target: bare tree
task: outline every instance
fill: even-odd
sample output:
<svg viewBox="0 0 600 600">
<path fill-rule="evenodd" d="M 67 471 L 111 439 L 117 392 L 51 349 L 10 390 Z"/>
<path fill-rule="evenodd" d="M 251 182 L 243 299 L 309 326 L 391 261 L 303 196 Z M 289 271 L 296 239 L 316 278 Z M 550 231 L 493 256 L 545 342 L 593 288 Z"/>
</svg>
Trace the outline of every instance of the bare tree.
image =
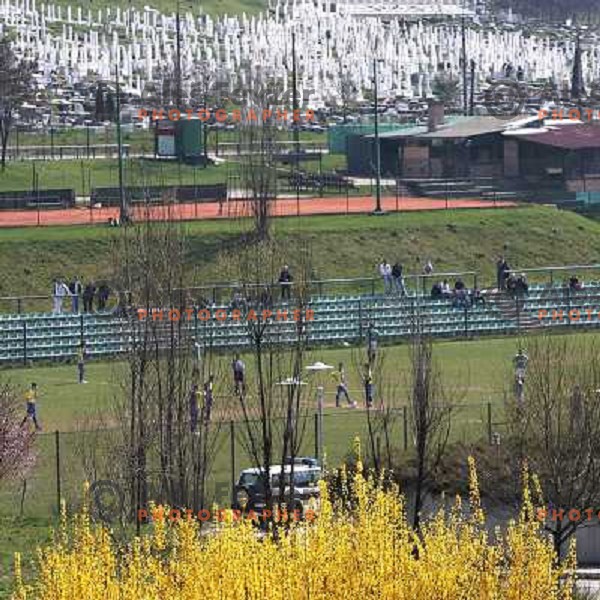
<svg viewBox="0 0 600 600">
<path fill-rule="evenodd" d="M 446 72 L 441 72 L 436 74 L 432 83 L 432 91 L 435 97 L 446 106 L 452 106 L 459 96 L 461 87 L 459 79 Z"/>
<path fill-rule="evenodd" d="M 527 351 L 529 359 L 522 403 L 512 401 L 507 408 L 511 442 L 517 450 L 516 458 L 528 460 L 531 471 L 538 475 L 549 508 L 546 528 L 552 536 L 558 558 L 564 544 L 585 520 L 584 511 L 593 509 L 595 515 L 600 507 L 600 362 L 598 343 L 592 338 L 579 338 L 546 335 L 529 339 Z M 568 512 L 572 509 L 581 511 L 581 519 L 568 518 Z"/>
<path fill-rule="evenodd" d="M 391 429 L 397 414 L 395 404 L 397 396 L 397 391 L 388 378 L 390 374 L 385 370 L 385 351 L 376 348 L 377 340 L 370 340 L 370 336 L 376 337 L 378 333 L 370 323 L 365 338 L 365 348 L 361 346 L 353 349 L 352 354 L 353 369 L 359 376 L 363 390 L 368 439 L 367 452 L 373 462 L 373 470 L 378 473 L 386 466 L 388 470 L 392 469 Z M 381 446 L 382 435 L 384 440 L 384 449 Z"/>
<path fill-rule="evenodd" d="M 256 238 L 261 241 L 268 240 L 270 236 L 270 221 L 273 203 L 277 194 L 277 138 L 278 126 L 288 122 L 291 117 L 285 109 L 281 109 L 279 101 L 283 96 L 281 84 L 261 74 L 249 71 L 246 98 L 243 107 L 240 134 L 242 154 L 240 161 L 240 183 L 250 205 L 250 211 L 254 221 Z"/>
<path fill-rule="evenodd" d="M 0 40 L 0 127 L 1 163 L 4 170 L 6 163 L 6 156 L 9 136 L 13 126 L 16 113 L 26 100 L 32 94 L 33 82 L 32 76 L 36 69 L 36 62 L 17 58 L 11 47 L 9 39 L 5 37 Z"/>
<path fill-rule="evenodd" d="M 421 513 L 424 497 L 433 473 L 439 464 L 447 445 L 450 433 L 453 405 L 443 382 L 440 370 L 434 359 L 432 339 L 427 336 L 423 317 L 416 309 L 413 318 L 413 330 L 409 350 L 410 365 L 408 386 L 412 421 L 412 431 L 414 439 L 416 456 L 416 466 L 413 526 L 415 530 L 419 530 Z"/>
<path fill-rule="evenodd" d="M 282 249 L 271 241 L 256 241 L 236 253 L 222 256 L 223 265 L 231 280 L 238 282 L 243 298 L 241 302 L 242 325 L 247 352 L 251 365 L 246 386 L 239 389 L 238 400 L 242 432 L 240 436 L 242 444 L 255 467 L 260 470 L 266 508 L 271 511 L 285 502 L 289 506 L 293 506 L 294 459 L 300 452 L 305 434 L 311 389 L 304 375 L 308 324 L 306 320 L 309 295 L 310 257 L 306 248 L 295 248 L 296 266 L 293 300 L 283 303 L 274 298 L 274 282 L 283 257 Z M 278 496 L 273 496 L 274 482 L 270 476 L 272 466 L 287 463 L 292 466 L 288 482 L 284 481 L 282 470 L 277 484 Z"/>
<path fill-rule="evenodd" d="M 116 285 L 130 296 L 125 313 L 131 337 L 127 360 L 128 374 L 120 412 L 128 463 L 129 493 L 133 507 L 145 507 L 149 499 L 166 502 L 172 506 L 202 508 L 206 501 L 206 482 L 216 454 L 220 423 L 213 418 L 212 406 L 220 386 L 220 371 L 213 359 L 213 352 L 210 339 L 203 339 L 202 361 L 198 361 L 194 340 L 197 336 L 194 304 L 184 290 L 186 279 L 184 270 L 187 244 L 183 226 L 170 220 L 168 206 L 162 221 L 145 220 L 138 225 L 123 228 L 115 247 L 118 268 L 115 274 Z M 150 499 L 149 479 L 159 480 Z M 158 469 L 151 468 L 150 456 L 157 456 Z"/>
<path fill-rule="evenodd" d="M 28 428 L 21 424 L 22 416 L 17 413 L 17 402 L 14 390 L 7 385 L 1 385 L 0 390 L 0 483 L 16 477 L 23 477 L 35 461 L 34 442 L 34 433 Z"/>
</svg>

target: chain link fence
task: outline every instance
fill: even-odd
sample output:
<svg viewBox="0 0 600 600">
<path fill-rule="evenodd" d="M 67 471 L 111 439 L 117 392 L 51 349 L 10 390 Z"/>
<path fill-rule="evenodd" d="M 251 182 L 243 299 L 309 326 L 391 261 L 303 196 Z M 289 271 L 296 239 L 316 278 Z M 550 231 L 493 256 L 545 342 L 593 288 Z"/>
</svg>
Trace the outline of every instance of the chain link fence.
<svg viewBox="0 0 600 600">
<path fill-rule="evenodd" d="M 98 490 L 104 486 L 114 495 L 125 495 L 128 485 L 125 476 L 119 470 L 125 449 L 122 429 L 99 429 L 86 431 L 40 433 L 37 437 L 37 459 L 34 467 L 25 479 L 12 482 L 0 489 L 0 514 L 13 516 L 46 517 L 59 514 L 61 500 L 65 502 L 69 512 L 78 511 L 84 499 L 86 482 Z M 320 426 L 318 411 L 308 411 L 299 426 L 300 448 L 296 456 L 320 456 L 318 428 L 322 426 L 323 454 L 326 467 L 334 467 L 353 458 L 354 439 L 360 439 L 363 454 L 371 457 L 373 448 L 383 456 L 389 451 L 395 462 L 405 460 L 415 451 L 411 412 L 407 405 L 389 411 L 387 419 L 387 437 L 384 430 L 382 414 L 376 404 L 367 417 L 366 410 L 348 408 L 342 405 L 339 409 L 326 409 Z M 211 424 L 215 438 L 212 462 L 206 484 L 205 506 L 220 505 L 230 507 L 235 484 L 242 470 L 254 466 L 247 444 L 242 442 L 248 430 L 242 421 L 222 421 Z M 453 407 L 449 443 L 494 443 L 505 434 L 504 405 L 500 400 L 457 404 Z M 161 476 L 158 457 L 150 453 L 147 468 L 150 494 L 160 487 Z M 281 448 L 277 443 L 273 450 L 273 464 L 281 463 Z M 273 422 L 275 440 L 280 440 L 282 423 Z M 352 399 L 363 400 L 350 390 Z"/>
</svg>

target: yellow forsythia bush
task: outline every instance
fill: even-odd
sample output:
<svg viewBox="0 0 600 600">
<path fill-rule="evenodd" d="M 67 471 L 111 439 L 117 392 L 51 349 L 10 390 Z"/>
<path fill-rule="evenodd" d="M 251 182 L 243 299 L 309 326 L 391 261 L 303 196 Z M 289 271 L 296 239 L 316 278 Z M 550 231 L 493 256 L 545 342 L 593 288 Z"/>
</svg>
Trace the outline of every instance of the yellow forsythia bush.
<svg viewBox="0 0 600 600">
<path fill-rule="evenodd" d="M 574 553 L 562 568 L 556 564 L 552 545 L 542 536 L 526 484 L 522 515 L 503 533 L 490 536 L 483 526 L 475 468 L 472 460 L 470 510 L 464 512 L 459 501 L 448 514 L 440 513 L 424 525 L 418 538 L 407 524 L 403 500 L 398 490 L 382 491 L 375 481 L 364 477 L 361 470 L 347 483 L 359 505 L 352 514 L 332 503 L 323 484 L 320 513 L 313 523 L 294 523 L 288 533 L 275 540 L 271 534 L 261 539 L 248 521 L 215 522 L 209 535 L 199 535 L 197 521 L 183 519 L 174 524 L 155 520 L 149 534 L 135 540 L 124 550 L 115 548 L 108 530 L 91 524 L 86 510 L 69 524 L 64 520 L 51 546 L 39 551 L 37 577 L 30 585 L 22 582 L 20 557 L 16 557 L 16 584 L 13 599 L 68 600 L 214 600 L 359 600 L 378 599 L 419 600 L 566 600 L 571 598 Z"/>
</svg>

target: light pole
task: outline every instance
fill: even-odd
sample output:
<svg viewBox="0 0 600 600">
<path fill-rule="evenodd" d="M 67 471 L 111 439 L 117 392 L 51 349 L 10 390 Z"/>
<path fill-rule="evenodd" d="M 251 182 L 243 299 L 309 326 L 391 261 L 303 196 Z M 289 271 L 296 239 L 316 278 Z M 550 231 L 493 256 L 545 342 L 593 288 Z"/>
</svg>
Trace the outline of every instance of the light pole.
<svg viewBox="0 0 600 600">
<path fill-rule="evenodd" d="M 119 188 L 120 210 L 120 222 L 122 225 L 128 223 L 128 214 L 124 192 L 123 175 L 123 165 L 122 142 L 120 109 L 121 111 L 120 98 L 119 69 L 119 55 L 117 54 L 115 65 L 116 100 L 116 127 L 117 135 L 118 157 L 118 174 Z"/>
<path fill-rule="evenodd" d="M 321 466 L 323 465 L 324 452 L 323 431 L 323 419 L 324 397 L 324 388 L 322 384 L 317 387 L 317 429 L 318 451 L 318 459 Z M 318 373 L 334 369 L 334 367 L 321 362 L 315 362 L 315 363 L 306 367 L 306 370 Z"/>
<path fill-rule="evenodd" d="M 297 387 L 308 385 L 302 381 L 300 377 L 296 378 L 292 377 L 289 377 L 275 385 L 286 387 L 288 390 L 288 401 L 292 408 L 291 413 L 291 417 L 289 425 L 291 435 L 296 429 L 296 412 L 292 402 L 294 393 Z M 294 443 L 292 440 L 292 448 Z"/>
<path fill-rule="evenodd" d="M 182 109 L 181 103 L 182 101 L 182 88 L 181 83 L 182 83 L 181 60 L 181 34 L 180 11 L 180 0 L 177 0 L 176 21 L 176 102 L 178 111 Z"/>
<path fill-rule="evenodd" d="M 294 139 L 295 155 L 295 163 L 296 171 L 295 175 L 296 183 L 296 196 L 297 216 L 300 216 L 300 199 L 299 162 L 300 154 L 299 133 L 298 124 L 293 117 L 292 119 L 293 135 Z M 292 75 L 293 97 L 293 114 L 298 116 L 297 73 L 295 39 L 295 32 L 292 30 Z"/>
<path fill-rule="evenodd" d="M 375 158 L 376 180 L 376 206 L 373 215 L 380 215 L 385 214 L 381 206 L 381 165 L 380 146 L 379 129 L 378 106 L 378 91 L 377 76 L 378 76 L 377 65 L 378 59 L 373 59 L 373 71 L 374 93 L 374 123 L 375 145 Z"/>
<path fill-rule="evenodd" d="M 467 100 L 467 69 L 466 46 L 466 41 L 465 18 L 466 17 L 462 16 L 461 21 L 461 55 L 462 69 L 463 91 L 463 114 L 466 115 L 468 114 Z"/>
</svg>

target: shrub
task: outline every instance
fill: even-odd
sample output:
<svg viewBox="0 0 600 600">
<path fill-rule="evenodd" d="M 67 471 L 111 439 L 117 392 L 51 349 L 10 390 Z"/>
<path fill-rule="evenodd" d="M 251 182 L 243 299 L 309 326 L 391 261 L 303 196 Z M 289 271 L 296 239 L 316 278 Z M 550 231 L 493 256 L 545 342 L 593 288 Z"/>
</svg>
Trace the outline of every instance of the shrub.
<svg viewBox="0 0 600 600">
<path fill-rule="evenodd" d="M 157 519 L 149 527 L 151 531 L 124 548 L 116 548 L 107 529 L 93 525 L 85 511 L 68 523 L 65 516 L 52 545 L 40 551 L 35 582 L 24 584 L 20 571 L 20 559 L 17 555 L 15 599 L 37 598 L 43 600 L 67 598 L 140 600 L 153 598 L 222 600 L 259 599 L 300 599 L 347 600 L 351 598 L 430 600 L 440 598 L 468 600 L 571 600 L 574 553 L 562 567 L 556 563 L 552 544 L 544 538 L 530 498 L 527 477 L 520 517 L 503 532 L 490 535 L 485 528 L 473 459 L 469 459 L 471 488 L 468 510 L 458 498 L 450 513 L 441 512 L 422 524 L 420 536 L 415 535 L 406 521 L 403 498 L 397 488 L 382 489 L 379 478 L 365 476 L 359 461 L 354 476 L 346 481 L 350 496 L 357 499 L 356 506 L 350 509 L 330 500 L 326 484 L 321 484 L 322 498 L 318 519 L 270 531 L 262 538 L 248 521 L 234 521 L 231 512 L 225 522 L 212 522 L 209 535 L 200 535 L 198 522 L 184 519 L 173 524 Z"/>
</svg>

